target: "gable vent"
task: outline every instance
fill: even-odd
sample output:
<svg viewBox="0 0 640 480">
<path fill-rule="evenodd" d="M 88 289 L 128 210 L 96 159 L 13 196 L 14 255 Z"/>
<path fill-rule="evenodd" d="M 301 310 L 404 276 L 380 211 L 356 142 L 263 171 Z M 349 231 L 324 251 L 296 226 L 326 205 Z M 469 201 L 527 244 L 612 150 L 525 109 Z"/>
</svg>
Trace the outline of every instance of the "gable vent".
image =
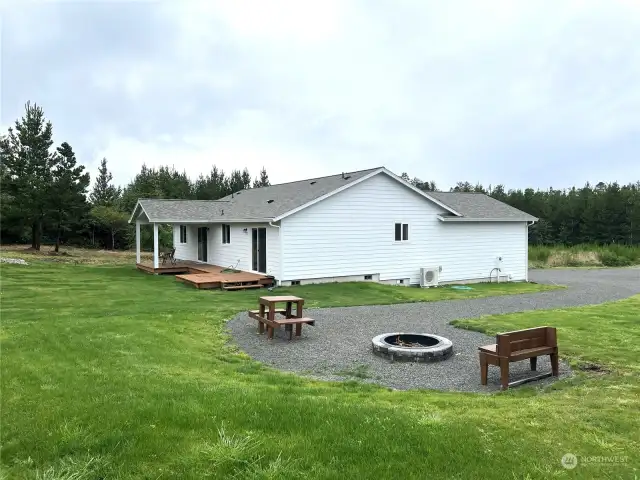
<svg viewBox="0 0 640 480">
<path fill-rule="evenodd" d="M 266 202 L 270 204 L 274 202 L 274 200 L 272 199 L 271 199 Z"/>
</svg>

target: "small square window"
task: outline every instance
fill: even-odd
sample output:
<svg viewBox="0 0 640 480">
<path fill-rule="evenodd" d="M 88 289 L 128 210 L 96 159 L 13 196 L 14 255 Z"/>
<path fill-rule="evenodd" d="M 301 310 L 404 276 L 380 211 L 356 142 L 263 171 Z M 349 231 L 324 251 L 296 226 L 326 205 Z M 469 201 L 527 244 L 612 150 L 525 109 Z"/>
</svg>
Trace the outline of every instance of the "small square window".
<svg viewBox="0 0 640 480">
<path fill-rule="evenodd" d="M 364 278 L 364 280 L 372 280 L 372 275 L 365 275 Z"/>
<path fill-rule="evenodd" d="M 180 225 L 180 243 L 182 244 L 186 244 L 187 242 L 187 226 L 185 225 Z"/>
<path fill-rule="evenodd" d="M 230 242 L 230 225 L 228 224 L 222 224 L 222 243 L 225 244 L 229 244 Z"/>
<path fill-rule="evenodd" d="M 395 223 L 395 241 L 397 242 L 404 241 L 408 241 L 409 232 L 409 228 L 408 224 L 399 223 Z"/>
<path fill-rule="evenodd" d="M 292 282 L 291 280 L 291 285 L 294 286 L 300 285 L 300 281 L 298 280 L 293 280 Z"/>
</svg>

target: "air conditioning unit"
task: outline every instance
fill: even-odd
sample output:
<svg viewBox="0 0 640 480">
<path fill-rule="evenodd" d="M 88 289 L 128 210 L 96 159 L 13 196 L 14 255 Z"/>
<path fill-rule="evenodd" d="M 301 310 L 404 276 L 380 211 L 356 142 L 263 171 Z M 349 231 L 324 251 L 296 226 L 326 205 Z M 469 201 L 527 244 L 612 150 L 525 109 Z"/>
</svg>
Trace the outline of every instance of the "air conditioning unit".
<svg viewBox="0 0 640 480">
<path fill-rule="evenodd" d="M 440 271 L 439 267 L 434 267 L 428 268 L 424 267 L 420 269 L 420 287 L 430 287 L 438 285 L 439 275 L 439 271 Z"/>
</svg>

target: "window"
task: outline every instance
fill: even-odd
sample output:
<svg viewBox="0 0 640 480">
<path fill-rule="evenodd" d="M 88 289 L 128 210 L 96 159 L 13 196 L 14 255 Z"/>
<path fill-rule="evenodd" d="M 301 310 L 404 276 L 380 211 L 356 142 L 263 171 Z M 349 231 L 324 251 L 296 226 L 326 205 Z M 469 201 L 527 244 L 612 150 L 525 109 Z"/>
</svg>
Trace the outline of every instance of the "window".
<svg viewBox="0 0 640 480">
<path fill-rule="evenodd" d="M 300 285 L 300 281 L 298 280 L 294 280 L 290 282 L 291 286 L 295 286 Z"/>
<path fill-rule="evenodd" d="M 364 280 L 372 280 L 372 275 L 365 275 L 364 278 Z"/>
<path fill-rule="evenodd" d="M 187 242 L 187 226 L 185 225 L 180 225 L 180 243 L 182 244 L 186 244 Z"/>
<path fill-rule="evenodd" d="M 400 241 L 408 241 L 408 224 L 396 223 L 395 226 L 395 241 L 399 242 Z"/>
<path fill-rule="evenodd" d="M 228 224 L 222 224 L 222 243 L 225 244 L 229 244 L 230 242 L 230 225 Z"/>
</svg>

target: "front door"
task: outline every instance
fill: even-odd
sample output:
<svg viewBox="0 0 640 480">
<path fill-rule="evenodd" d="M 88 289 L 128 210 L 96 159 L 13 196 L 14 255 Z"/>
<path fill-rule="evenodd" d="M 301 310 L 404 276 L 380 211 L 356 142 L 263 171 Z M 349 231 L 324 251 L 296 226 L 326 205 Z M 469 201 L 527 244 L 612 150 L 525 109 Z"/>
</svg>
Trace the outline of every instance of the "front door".
<svg viewBox="0 0 640 480">
<path fill-rule="evenodd" d="M 257 272 L 266 273 L 267 268 L 266 261 L 266 228 L 252 228 L 252 269 Z"/>
<path fill-rule="evenodd" d="M 198 260 L 203 262 L 207 262 L 207 233 L 208 227 L 198 227 Z"/>
</svg>

